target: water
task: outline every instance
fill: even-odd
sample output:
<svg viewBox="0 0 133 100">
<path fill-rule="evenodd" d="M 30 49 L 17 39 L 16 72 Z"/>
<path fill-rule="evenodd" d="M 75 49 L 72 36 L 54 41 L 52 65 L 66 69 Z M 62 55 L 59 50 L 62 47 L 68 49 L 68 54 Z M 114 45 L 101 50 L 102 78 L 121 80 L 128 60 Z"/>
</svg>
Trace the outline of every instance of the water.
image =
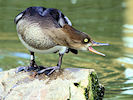
<svg viewBox="0 0 133 100">
<path fill-rule="evenodd" d="M 133 19 L 132 15 L 133 8 L 132 6 L 133 0 L 75 0 L 0 0 L 0 71 L 5 70 L 19 66 L 25 66 L 29 64 L 30 55 L 28 51 L 20 42 L 17 36 L 15 25 L 13 21 L 15 16 L 21 11 L 30 6 L 40 6 L 56 8 L 60 9 L 72 22 L 73 26 L 78 29 L 89 34 L 95 41 L 99 42 L 110 43 L 110 46 L 100 47 L 96 47 L 95 49 L 104 53 L 108 56 L 102 57 L 98 55 L 88 52 L 81 52 L 81 50 L 77 56 L 71 53 L 64 55 L 62 68 L 70 67 L 91 68 L 95 69 L 98 74 L 100 83 L 104 85 L 106 90 L 104 100 L 132 100 L 133 96 Z M 44 55 L 40 54 L 36 54 L 36 60 L 39 65 L 53 66 L 57 63 L 58 55 L 56 54 L 46 54 Z"/>
</svg>

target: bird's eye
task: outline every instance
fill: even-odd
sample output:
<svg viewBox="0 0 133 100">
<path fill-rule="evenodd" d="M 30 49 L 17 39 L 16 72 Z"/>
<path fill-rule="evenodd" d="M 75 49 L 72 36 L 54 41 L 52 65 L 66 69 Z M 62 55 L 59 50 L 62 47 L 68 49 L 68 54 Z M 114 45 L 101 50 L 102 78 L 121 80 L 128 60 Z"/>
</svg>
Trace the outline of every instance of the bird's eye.
<svg viewBox="0 0 133 100">
<path fill-rule="evenodd" d="M 84 40 L 84 43 L 88 43 L 89 41 L 86 37 Z"/>
</svg>

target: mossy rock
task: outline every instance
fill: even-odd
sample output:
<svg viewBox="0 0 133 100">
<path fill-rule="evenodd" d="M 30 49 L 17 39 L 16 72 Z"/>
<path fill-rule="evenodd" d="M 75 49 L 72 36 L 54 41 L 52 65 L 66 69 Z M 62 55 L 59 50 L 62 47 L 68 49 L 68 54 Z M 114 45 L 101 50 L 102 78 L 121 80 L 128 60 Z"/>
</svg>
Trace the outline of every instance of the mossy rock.
<svg viewBox="0 0 133 100">
<path fill-rule="evenodd" d="M 23 72 L 15 73 L 16 69 L 12 69 L 7 71 L 0 72 L 0 99 L 9 100 L 34 100 L 38 100 L 38 98 L 41 100 L 102 100 L 102 99 L 104 95 L 104 88 L 103 86 L 99 84 L 98 79 L 96 72 L 92 69 L 72 68 L 68 68 L 55 72 L 49 76 L 43 75 L 45 74 L 37 75 L 35 77 L 34 72 Z"/>
</svg>

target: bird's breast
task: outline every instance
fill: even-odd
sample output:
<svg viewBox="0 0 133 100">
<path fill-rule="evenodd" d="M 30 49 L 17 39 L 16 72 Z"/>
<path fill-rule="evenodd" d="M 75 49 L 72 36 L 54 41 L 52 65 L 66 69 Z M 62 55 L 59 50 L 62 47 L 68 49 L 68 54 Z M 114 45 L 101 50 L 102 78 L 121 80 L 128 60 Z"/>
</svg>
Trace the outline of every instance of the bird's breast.
<svg viewBox="0 0 133 100">
<path fill-rule="evenodd" d="M 51 37 L 47 34 L 49 34 L 49 32 L 47 29 L 46 32 L 44 28 L 43 30 L 41 26 L 40 28 L 40 24 L 38 23 L 26 20 L 22 19 L 24 20 L 20 20 L 17 25 L 17 29 L 19 38 L 24 45 L 26 44 L 27 45 L 30 47 L 34 48 L 35 49 L 41 50 L 45 50 L 55 47 L 53 46 L 57 46 L 56 45 L 53 41 Z M 29 49 L 27 46 L 26 47 Z"/>
</svg>

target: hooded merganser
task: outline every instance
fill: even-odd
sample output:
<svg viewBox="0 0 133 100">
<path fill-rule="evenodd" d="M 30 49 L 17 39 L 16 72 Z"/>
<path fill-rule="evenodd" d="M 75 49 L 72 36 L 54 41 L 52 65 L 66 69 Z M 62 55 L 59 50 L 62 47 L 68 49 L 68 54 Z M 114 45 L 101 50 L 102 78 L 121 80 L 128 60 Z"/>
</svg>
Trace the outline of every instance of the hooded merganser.
<svg viewBox="0 0 133 100">
<path fill-rule="evenodd" d="M 60 10 L 52 8 L 36 7 L 30 7 L 25 10 L 17 15 L 14 20 L 16 24 L 18 35 L 19 38 L 26 48 L 30 51 L 31 55 L 31 59 L 30 66 L 26 67 L 20 67 L 18 68 L 18 72 L 23 70 L 27 71 L 36 70 L 38 74 L 45 73 L 46 75 L 50 75 L 52 73 L 56 70 L 61 68 L 62 58 L 64 54 L 69 52 L 70 51 L 73 53 L 77 54 L 79 52 L 76 50 L 87 50 L 103 56 L 105 56 L 104 54 L 97 51 L 92 48 L 92 46 L 98 46 L 109 45 L 105 43 L 100 43 L 93 41 L 86 33 L 76 30 L 78 29 L 73 28 L 71 22 Z M 58 60 L 57 66 L 44 68 L 45 67 L 37 66 L 37 64 L 35 62 L 34 52 L 43 53 L 59 53 L 59 62 Z"/>
</svg>

